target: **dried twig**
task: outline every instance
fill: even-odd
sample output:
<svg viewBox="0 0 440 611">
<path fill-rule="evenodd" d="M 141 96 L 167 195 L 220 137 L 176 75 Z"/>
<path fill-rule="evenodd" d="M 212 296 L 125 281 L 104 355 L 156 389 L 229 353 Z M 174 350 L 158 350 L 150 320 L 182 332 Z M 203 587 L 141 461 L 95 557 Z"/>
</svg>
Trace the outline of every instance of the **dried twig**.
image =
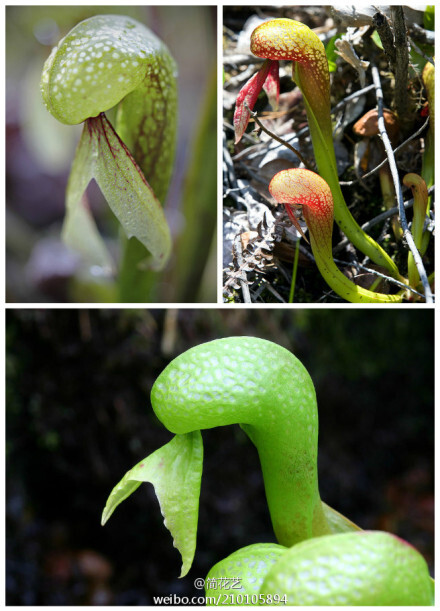
<svg viewBox="0 0 440 611">
<path fill-rule="evenodd" d="M 333 114 L 345 106 L 349 102 L 354 99 L 358 98 L 365 94 L 374 89 L 374 85 L 371 84 L 367 86 L 348 95 L 344 98 L 331 109 L 331 113 Z"/>
<path fill-rule="evenodd" d="M 252 117 L 259 128 L 271 137 L 290 150 L 297 156 L 307 169 L 312 170 L 312 168 L 299 151 L 287 142 L 272 132 L 266 127 L 260 121 L 256 112 L 251 111 L 245 101 L 244 105 L 249 112 L 251 117 Z"/>
<path fill-rule="evenodd" d="M 255 71 L 255 64 L 252 63 L 243 71 L 238 74 L 234 77 L 232 77 L 225 83 L 224 88 L 227 89 L 232 89 L 241 87 L 243 83 L 247 81 L 251 77 Z"/>
<path fill-rule="evenodd" d="M 393 216 L 399 213 L 399 207 L 397 206 L 384 211 L 372 219 L 365 223 L 360 226 L 364 231 L 368 233 L 370 229 L 376 225 L 381 223 L 387 220 Z M 333 249 L 333 253 L 338 252 L 344 248 L 349 244 L 349 240 L 347 238 L 343 238 Z M 414 202 L 413 198 L 403 203 L 405 210 L 409 209 L 413 206 Z M 435 192 L 435 187 L 433 186 L 428 190 L 428 194 L 431 195 Z"/>
<path fill-rule="evenodd" d="M 275 244 L 280 238 L 276 224 L 270 213 L 265 213 L 256 230 L 256 234 L 248 239 L 246 246 L 242 245 L 244 234 L 238 233 L 234 239 L 233 252 L 233 262 L 224 271 L 225 281 L 223 287 L 223 294 L 226 299 L 232 296 L 233 291 L 241 288 L 244 302 L 249 303 L 253 302 L 250 289 L 257 282 L 263 281 L 268 269 L 274 265 L 274 257 L 273 252 Z"/>
<path fill-rule="evenodd" d="M 388 159 L 386 158 L 373 169 L 367 173 L 352 181 L 340 182 L 341 186 L 353 186 L 358 183 L 364 180 L 374 174 L 383 166 L 388 163 Z M 422 126 L 413 134 L 409 137 L 402 143 L 393 150 L 394 155 L 400 151 L 403 148 L 411 141 L 417 137 L 427 128 L 429 121 L 429 115 L 426 120 Z"/>
<path fill-rule="evenodd" d="M 413 23 L 415 24 L 408 24 L 408 31 L 412 39 L 420 43 L 434 45 L 435 43 L 435 32 L 433 31 L 427 30 L 418 25 L 419 24 Z"/>
<path fill-rule="evenodd" d="M 250 159 L 254 155 L 254 151 L 260 151 L 262 147 L 267 146 L 267 144 L 261 142 L 255 143 L 249 134 L 245 133 L 243 137 L 252 142 L 252 146 L 246 148 L 239 152 L 233 156 L 233 162 L 243 158 Z M 358 98 L 363 95 L 374 89 L 374 85 L 372 84 L 366 87 L 348 95 L 331 109 L 331 113 L 333 114 L 338 111 L 346 105 L 352 100 Z M 292 140 L 297 140 L 301 138 L 305 138 L 309 132 L 309 128 L 308 125 L 290 136 Z M 273 147 L 269 145 L 273 151 L 281 146 L 289 146 L 289 141 L 284 139 L 281 143 L 278 139 L 278 144 L 273 143 Z M 234 127 L 230 124 L 224 121 L 224 127 L 234 131 Z"/>
<path fill-rule="evenodd" d="M 263 283 L 264 281 L 266 285 L 266 288 L 278 301 L 282 303 L 286 303 L 286 302 L 282 297 L 275 289 L 271 284 L 263 279 Z"/>
<path fill-rule="evenodd" d="M 423 57 L 428 62 L 435 66 L 435 62 L 433 58 L 433 57 L 426 55 L 417 45 L 412 38 L 408 38 L 411 45 L 417 53 Z"/>
<path fill-rule="evenodd" d="M 435 44 L 435 32 L 431 30 L 426 30 L 416 23 L 408 23 L 408 30 L 409 34 L 413 39 L 422 44 L 433 45 Z"/>
<path fill-rule="evenodd" d="M 254 64 L 257 59 L 256 57 L 250 54 L 233 54 L 229 55 L 223 55 L 223 64 L 232 66 L 245 65 Z"/>
<path fill-rule="evenodd" d="M 398 204 L 400 222 L 403 232 L 403 236 L 414 257 L 414 259 L 425 293 L 425 297 L 426 303 L 433 303 L 433 297 L 424 265 L 421 257 L 414 242 L 413 237 L 409 229 L 406 217 L 400 181 L 392 147 L 387 134 L 383 114 L 383 95 L 378 68 L 372 62 L 371 66 L 373 81 L 376 88 L 376 93 L 378 113 L 378 123 L 380 135 L 384 144 L 392 176 Z"/>
<path fill-rule="evenodd" d="M 425 298 L 425 296 L 406 284 L 401 282 L 394 278 L 386 275 L 382 273 L 375 269 L 369 268 L 365 266 L 357 261 L 348 262 L 335 259 L 335 262 L 345 266 L 354 266 L 357 270 L 362 270 L 377 276 L 385 280 L 389 283 L 392 283 L 423 298 Z"/>
</svg>

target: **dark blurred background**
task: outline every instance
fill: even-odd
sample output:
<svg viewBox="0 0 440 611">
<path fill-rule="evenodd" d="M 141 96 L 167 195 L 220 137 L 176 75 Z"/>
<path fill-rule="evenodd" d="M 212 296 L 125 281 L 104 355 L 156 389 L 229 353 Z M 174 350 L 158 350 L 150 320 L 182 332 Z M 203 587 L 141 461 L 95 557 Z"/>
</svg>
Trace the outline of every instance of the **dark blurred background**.
<svg viewBox="0 0 440 611">
<path fill-rule="evenodd" d="M 121 13 L 141 21 L 165 42 L 178 65 L 179 118 L 175 168 L 165 207 L 174 243 L 174 257 L 160 279 L 157 298 L 141 300 L 161 303 L 176 302 L 216 302 L 215 274 L 216 168 L 217 133 L 216 116 L 216 6 L 98 6 L 6 6 L 6 260 L 7 301 L 24 303 L 61 302 L 114 302 L 111 279 L 93 276 L 75 253 L 66 248 L 60 238 L 65 207 L 64 193 L 81 126 L 67 126 L 56 121 L 44 107 L 40 91 L 41 72 L 53 46 L 79 22 L 96 14 Z M 97 187 L 92 183 L 88 190 L 91 208 L 107 246 L 118 261 L 118 224 Z M 197 218 L 204 227 L 197 228 Z M 203 165 L 197 161 L 203 155 Z"/>
<path fill-rule="evenodd" d="M 7 605 L 76 605 L 81 604 L 150 605 L 154 595 L 201 595 L 193 586 L 195 577 L 205 577 L 210 566 L 236 549 L 254 542 L 274 541 L 256 451 L 238 425 L 203 432 L 205 456 L 200 505 L 198 543 L 193 567 L 186 578 L 179 580 L 180 556 L 165 529 L 152 486 L 143 484 L 117 511 L 103 529 L 99 518 L 111 489 L 130 467 L 172 438 L 156 419 L 148 399 L 154 379 L 173 357 L 198 343 L 229 335 L 252 335 L 275 341 L 295 353 L 308 369 L 316 385 L 320 418 L 319 465 L 321 497 L 364 528 L 389 530 L 408 540 L 421 551 L 433 571 L 434 333 L 433 311 L 424 309 L 240 310 L 25 310 L 7 310 L 7 441 Z"/>
</svg>

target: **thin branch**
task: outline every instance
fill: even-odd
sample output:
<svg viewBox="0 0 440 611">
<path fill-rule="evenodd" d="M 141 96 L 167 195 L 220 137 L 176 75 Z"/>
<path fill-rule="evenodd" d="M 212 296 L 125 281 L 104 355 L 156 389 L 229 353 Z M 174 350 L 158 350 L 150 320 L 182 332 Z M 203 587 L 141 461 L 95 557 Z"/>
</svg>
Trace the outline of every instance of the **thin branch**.
<svg viewBox="0 0 440 611">
<path fill-rule="evenodd" d="M 334 106 L 331 110 L 331 114 L 333 114 L 346 105 L 350 101 L 359 97 L 365 94 L 374 89 L 374 84 L 371 84 L 347 96 Z"/>
<path fill-rule="evenodd" d="M 352 181 L 340 182 L 340 186 L 352 186 L 376 173 L 383 166 L 388 163 L 388 159 L 386 158 L 373 169 L 367 173 L 356 179 Z M 409 137 L 402 143 L 393 150 L 394 155 L 400 151 L 403 148 L 411 141 L 420 135 L 425 129 L 428 126 L 430 118 L 429 119 L 429 115 L 426 120 L 422 126 L 413 134 Z"/>
<path fill-rule="evenodd" d="M 283 298 L 274 288 L 267 280 L 263 278 L 261 283 L 265 284 L 265 288 L 279 301 L 282 303 L 286 303 L 286 302 Z"/>
<path fill-rule="evenodd" d="M 367 232 L 374 226 L 387 220 L 393 216 L 399 214 L 399 207 L 395 206 L 383 212 L 361 226 L 364 231 Z M 405 210 L 412 208 L 414 203 L 413 199 L 403 203 Z"/>
<path fill-rule="evenodd" d="M 223 60 L 224 65 L 231 65 L 233 66 L 246 64 L 254 64 L 259 59 L 254 56 L 250 54 L 234 54 L 230 55 L 224 55 Z"/>
<path fill-rule="evenodd" d="M 300 152 L 287 142 L 272 132 L 266 127 L 260 121 L 256 112 L 251 111 L 246 102 L 244 104 L 250 115 L 258 126 L 264 132 L 297 155 L 297 156 L 307 169 L 312 170 L 312 168 L 308 162 L 304 158 Z"/>
<path fill-rule="evenodd" d="M 233 160 L 235 161 L 244 157 L 247 158 L 251 158 L 255 151 L 259 151 L 266 144 L 261 142 L 255 143 L 254 139 L 248 133 L 244 133 L 242 137 L 253 143 L 251 146 L 244 149 L 233 156 Z M 331 113 L 333 114 L 342 108 L 352 100 L 358 98 L 363 95 L 374 89 L 374 85 L 371 84 L 347 96 L 331 109 Z M 291 140 L 297 140 L 301 138 L 306 137 L 309 132 L 309 127 L 307 125 L 299 131 L 291 135 Z M 286 141 L 280 143 L 278 139 L 278 144 L 275 142 L 269 146 L 273 150 L 277 148 L 281 145 L 284 146 Z M 223 123 L 224 127 L 234 132 L 234 126 L 225 121 Z"/>
<path fill-rule="evenodd" d="M 435 68 L 435 62 L 433 58 L 433 57 L 426 55 L 417 45 L 411 37 L 409 37 L 409 41 L 414 50 L 420 55 L 428 62 L 432 64 Z"/>
<path fill-rule="evenodd" d="M 375 269 L 369 268 L 365 266 L 357 261 L 350 262 L 342 261 L 338 259 L 333 259 L 338 263 L 345 266 L 352 266 L 356 267 L 356 269 L 365 271 L 374 275 L 378 276 L 390 283 L 392 283 L 423 298 L 426 296 L 422 294 L 408 285 L 382 273 Z"/>
<path fill-rule="evenodd" d="M 417 40 L 417 42 L 424 44 L 428 44 L 433 45 L 435 44 L 435 32 L 433 31 L 427 30 L 418 25 L 419 24 L 413 23 L 415 24 L 407 24 L 408 31 L 411 38 Z"/>
<path fill-rule="evenodd" d="M 386 220 L 399 213 L 399 208 L 400 207 L 396 206 L 385 211 L 362 225 L 362 229 L 367 232 L 368 232 L 371 227 Z M 405 210 L 409 209 L 413 206 L 414 202 L 413 198 L 403 203 Z M 433 185 L 428 191 L 429 195 L 434 194 L 435 188 Z"/>
<path fill-rule="evenodd" d="M 361 225 L 361 227 L 364 231 L 368 233 L 371 228 L 378 224 L 383 222 L 387 220 L 393 216 L 399 213 L 399 208 L 396 206 L 385 211 L 381 213 L 369 221 Z M 350 243 L 348 239 L 344 237 L 333 249 L 334 253 L 338 252 Z M 405 210 L 409 209 L 413 206 L 414 202 L 413 198 L 403 203 Z M 433 194 L 435 190 L 435 186 L 432 186 L 428 191 L 429 196 Z"/>
<path fill-rule="evenodd" d="M 250 64 L 245 70 L 239 73 L 235 77 L 231 77 L 228 81 L 225 82 L 224 89 L 232 89 L 236 88 L 241 87 L 241 84 L 249 79 L 255 71 L 255 64 Z"/>
<path fill-rule="evenodd" d="M 351 261 L 345 261 L 335 258 L 334 259 L 335 263 L 347 267 L 352 266 L 359 270 L 362 270 L 377 276 L 385 280 L 390 284 L 393 284 L 401 288 L 411 292 L 425 299 L 425 295 L 422 294 L 408 285 L 400 281 L 393 277 L 388 276 L 382 273 L 375 269 L 369 268 L 355 260 Z M 310 252 L 306 251 L 308 258 L 316 263 L 314 256 Z M 301 251 L 306 250 L 300 246 Z"/>
<path fill-rule="evenodd" d="M 253 171 L 249 165 L 244 163 L 245 162 L 238 162 L 238 166 L 252 178 L 253 180 L 258 182 L 267 187 L 267 180 L 266 178 L 262 178 L 258 173 Z"/>
<path fill-rule="evenodd" d="M 371 66 L 373 82 L 376 88 L 376 93 L 378 113 L 378 122 L 379 130 L 386 152 L 392 176 L 398 204 L 400 223 L 402 227 L 404 237 L 413 255 L 425 293 L 425 297 L 426 303 L 433 303 L 433 297 L 424 265 L 408 226 L 405 211 L 401 186 L 398 172 L 391 144 L 387 135 L 383 113 L 383 95 L 378 68 L 372 62 Z"/>
</svg>

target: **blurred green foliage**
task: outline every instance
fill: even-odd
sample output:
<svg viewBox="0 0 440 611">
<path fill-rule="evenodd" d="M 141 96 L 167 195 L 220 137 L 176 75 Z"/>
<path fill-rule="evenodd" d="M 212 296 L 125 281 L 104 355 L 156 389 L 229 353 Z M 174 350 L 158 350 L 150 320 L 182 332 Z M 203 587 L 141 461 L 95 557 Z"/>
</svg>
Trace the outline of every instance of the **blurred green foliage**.
<svg viewBox="0 0 440 611">
<path fill-rule="evenodd" d="M 340 38 L 341 38 L 342 34 L 337 34 L 332 36 L 326 45 L 325 50 L 328 62 L 329 72 L 335 72 L 337 68 L 337 63 L 338 54 L 336 51 L 335 41 Z"/>
<path fill-rule="evenodd" d="M 424 14 L 424 28 L 429 30 L 434 31 L 435 25 L 435 5 L 427 5 Z"/>
</svg>

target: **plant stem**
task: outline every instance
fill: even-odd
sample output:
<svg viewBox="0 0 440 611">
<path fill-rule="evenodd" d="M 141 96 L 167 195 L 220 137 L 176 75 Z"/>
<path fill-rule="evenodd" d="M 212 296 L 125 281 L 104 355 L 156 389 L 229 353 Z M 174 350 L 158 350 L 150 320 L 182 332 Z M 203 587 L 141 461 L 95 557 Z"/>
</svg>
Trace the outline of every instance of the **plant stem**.
<svg viewBox="0 0 440 611">
<path fill-rule="evenodd" d="M 301 240 L 297 239 L 296 243 L 294 259 L 292 273 L 292 277 L 290 290 L 289 297 L 289 303 L 293 303 L 296 281 L 297 272 L 299 255 L 299 247 L 300 241 Z"/>
<path fill-rule="evenodd" d="M 321 129 L 321 127 L 307 101 L 305 100 L 307 112 L 309 119 L 310 132 L 313 144 L 317 166 L 319 173 L 329 185 L 333 195 L 335 220 L 341 229 L 355 246 L 377 264 L 385 267 L 392 277 L 401 278 L 398 267 L 381 246 L 361 229 L 349 211 L 340 187 L 334 147 L 332 138 L 326 137 Z"/>
</svg>

